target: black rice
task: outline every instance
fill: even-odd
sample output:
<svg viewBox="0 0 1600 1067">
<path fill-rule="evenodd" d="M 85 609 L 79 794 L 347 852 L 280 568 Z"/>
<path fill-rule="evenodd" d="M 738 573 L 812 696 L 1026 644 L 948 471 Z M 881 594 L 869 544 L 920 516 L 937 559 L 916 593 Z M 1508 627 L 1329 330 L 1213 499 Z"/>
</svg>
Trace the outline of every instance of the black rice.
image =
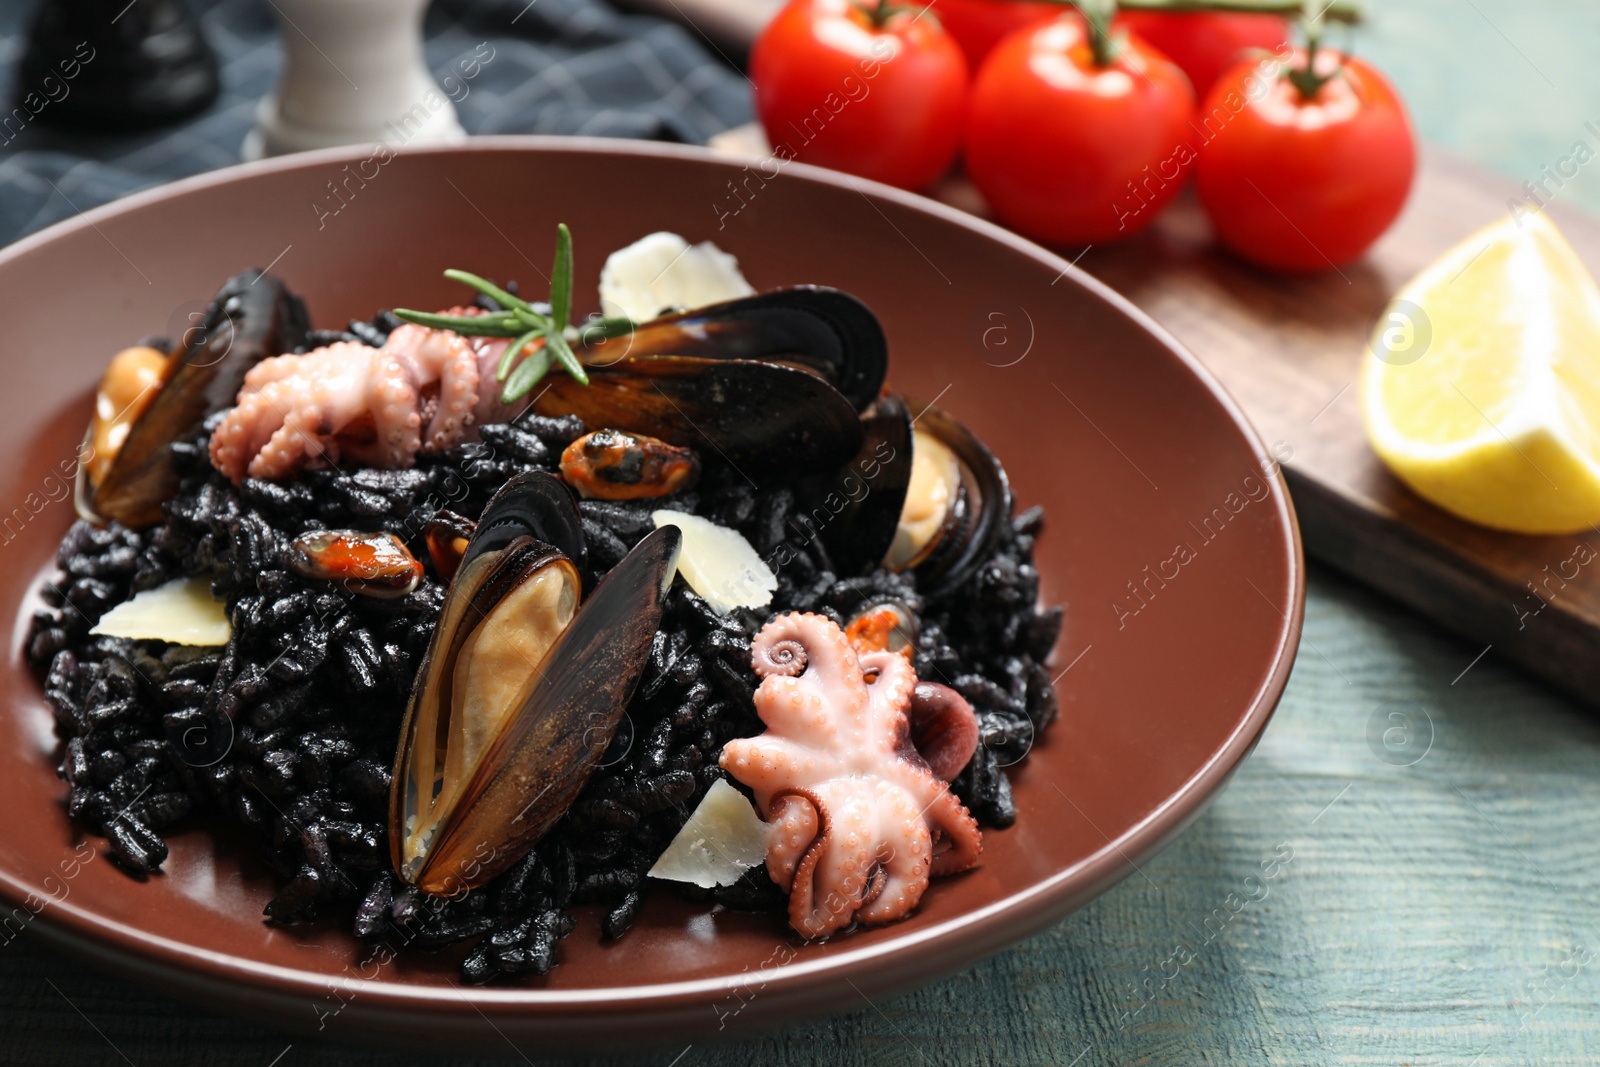
<svg viewBox="0 0 1600 1067">
<path fill-rule="evenodd" d="M 794 495 L 785 487 L 755 489 L 741 474 L 710 462 L 698 487 L 663 500 L 580 504 L 589 551 L 586 588 L 652 528 L 651 510 L 671 506 L 737 528 L 776 569 L 780 586 L 769 608 L 718 615 L 680 581 L 671 590 L 638 692 L 599 769 L 563 820 L 518 865 L 480 889 L 449 900 L 425 897 L 391 875 L 386 828 L 387 798 L 401 715 L 445 593 L 433 574 L 400 602 L 364 598 L 295 575 L 283 563 L 288 541 L 311 528 L 352 528 L 396 533 L 424 560 L 422 530 L 440 508 L 475 517 L 502 482 L 529 467 L 555 468 L 562 448 L 587 429 L 578 419 L 526 416 L 405 471 L 315 471 L 283 484 L 248 480 L 236 488 L 211 468 L 205 453 L 210 426 L 177 447 L 185 476 L 163 524 L 143 531 L 75 524 L 59 547 L 59 568 L 30 631 L 28 653 L 54 711 L 72 817 L 106 838 L 113 861 L 140 878 L 158 869 L 168 853 L 161 833 L 191 817 L 248 827 L 281 883 L 265 914 L 282 925 L 334 917 L 366 942 L 432 949 L 468 942 L 462 973 L 471 982 L 549 970 L 581 904 L 600 904 L 602 937 L 623 937 L 652 889 L 644 875 L 716 778 L 722 744 L 762 729 L 753 709 L 748 639 L 771 614 L 788 610 L 822 611 L 842 622 L 874 599 L 895 598 L 920 615 L 915 670 L 961 691 L 979 715 L 982 744 L 953 787 L 983 825 L 1004 827 L 1017 817 L 1005 768 L 1021 759 L 1058 710 L 1045 662 L 1061 628 L 1061 609 L 1039 610 L 1033 543 L 1043 521 L 1037 508 L 1012 519 L 994 556 L 958 589 L 924 601 L 912 575 L 837 576 L 819 542 L 793 517 Z M 235 636 L 226 648 L 196 648 L 89 635 L 100 615 L 133 594 L 183 576 L 203 576 L 227 605 Z M 685 895 L 742 908 L 781 908 L 784 899 L 759 866 L 734 886 L 708 891 L 671 885 Z M 323 338 L 379 343 L 395 321 L 382 316 Z"/>
</svg>

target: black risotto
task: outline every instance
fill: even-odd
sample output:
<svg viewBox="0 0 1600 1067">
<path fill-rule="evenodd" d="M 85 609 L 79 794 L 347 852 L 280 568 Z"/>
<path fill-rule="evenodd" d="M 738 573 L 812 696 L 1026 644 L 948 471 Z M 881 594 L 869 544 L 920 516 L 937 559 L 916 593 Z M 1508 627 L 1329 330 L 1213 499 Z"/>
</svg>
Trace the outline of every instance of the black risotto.
<svg viewBox="0 0 1600 1067">
<path fill-rule="evenodd" d="M 993 557 L 956 589 L 932 599 L 919 596 L 914 575 L 886 572 L 841 579 L 785 486 L 757 490 L 733 471 L 710 463 L 697 487 L 667 498 L 632 502 L 585 500 L 579 505 L 588 546 L 587 589 L 654 527 L 649 514 L 660 506 L 693 512 L 740 531 L 777 572 L 779 587 L 769 607 L 718 615 L 679 580 L 670 592 L 642 682 L 600 767 L 564 818 L 523 860 L 480 889 L 447 900 L 423 895 L 391 874 L 386 826 L 389 788 L 401 719 L 446 590 L 431 572 L 401 601 L 360 597 L 296 575 L 284 566 L 288 543 L 309 529 L 340 528 L 394 532 L 424 561 L 423 528 L 441 507 L 474 518 L 507 478 L 534 468 L 556 471 L 562 448 L 590 428 L 577 419 L 527 415 L 406 470 L 315 471 L 281 484 L 248 479 L 237 488 L 210 466 L 206 443 L 215 418 L 176 449 L 184 479 L 163 523 L 143 531 L 76 523 L 63 541 L 26 649 L 54 713 L 72 818 L 106 838 L 113 860 L 136 877 L 156 872 L 168 854 L 162 834 L 188 826 L 238 824 L 249 830 L 282 885 L 265 910 L 273 924 L 328 919 L 350 925 L 358 940 L 434 950 L 459 946 L 468 982 L 549 971 L 582 903 L 598 905 L 603 937 L 624 937 L 651 887 L 737 908 L 782 909 L 785 899 L 759 865 L 736 885 L 708 891 L 677 883 L 646 884 L 645 874 L 722 771 L 716 758 L 727 739 L 759 733 L 747 643 L 771 614 L 794 610 L 824 612 L 842 623 L 870 600 L 895 597 L 921 616 L 914 661 L 918 677 L 950 684 L 970 701 L 980 721 L 982 743 L 952 788 L 984 827 L 1008 827 L 1016 816 L 1005 767 L 1019 762 L 1058 710 L 1045 662 L 1062 626 L 1061 608 L 1039 609 L 1033 546 L 1043 518 L 1038 508 L 1013 517 Z M 203 576 L 228 607 L 234 637 L 226 648 L 171 646 L 88 634 L 103 613 L 136 593 L 184 576 Z M 379 344 L 397 321 L 386 312 L 345 332 L 317 332 L 310 346 L 343 339 Z"/>
</svg>

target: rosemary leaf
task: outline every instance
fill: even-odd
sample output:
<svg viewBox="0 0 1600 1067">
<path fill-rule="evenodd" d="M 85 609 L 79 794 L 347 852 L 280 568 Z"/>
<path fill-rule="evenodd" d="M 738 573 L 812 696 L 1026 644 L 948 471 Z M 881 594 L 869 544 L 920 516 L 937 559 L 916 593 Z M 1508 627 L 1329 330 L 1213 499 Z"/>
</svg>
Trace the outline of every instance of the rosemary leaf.
<svg viewBox="0 0 1600 1067">
<path fill-rule="evenodd" d="M 516 368 L 504 386 L 501 398 L 502 402 L 508 404 L 514 403 L 526 396 L 551 368 L 551 352 L 547 345 L 533 351 Z"/>
<path fill-rule="evenodd" d="M 454 316 L 423 312 L 406 309 L 393 309 L 393 314 L 404 321 L 433 328 L 450 330 L 464 335 L 510 337 L 527 329 L 513 312 L 502 312 L 473 316 Z"/>
<path fill-rule="evenodd" d="M 571 308 L 573 264 L 572 238 L 568 227 L 561 222 L 558 226 L 557 248 L 551 276 L 551 319 L 556 331 L 564 330 L 570 318 Z"/>
<path fill-rule="evenodd" d="M 517 357 L 526 346 L 543 335 L 543 328 L 536 328 L 525 333 L 518 337 L 506 348 L 499 361 L 496 372 L 496 381 L 505 382 Z"/>
<path fill-rule="evenodd" d="M 531 310 L 530 305 L 526 302 L 477 275 L 457 269 L 448 269 L 443 273 L 446 278 L 466 284 L 494 300 L 507 310 Z"/>
<path fill-rule="evenodd" d="M 545 350 L 550 352 L 572 378 L 584 385 L 589 385 L 589 378 L 582 364 L 573 352 L 564 335 L 559 332 L 553 332 L 546 336 Z"/>
</svg>

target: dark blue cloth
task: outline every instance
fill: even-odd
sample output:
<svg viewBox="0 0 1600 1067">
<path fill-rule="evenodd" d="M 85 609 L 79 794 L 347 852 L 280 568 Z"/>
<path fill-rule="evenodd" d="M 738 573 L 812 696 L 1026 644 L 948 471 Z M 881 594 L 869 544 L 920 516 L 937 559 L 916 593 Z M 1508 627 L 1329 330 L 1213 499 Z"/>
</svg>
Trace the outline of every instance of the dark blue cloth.
<svg viewBox="0 0 1600 1067">
<path fill-rule="evenodd" d="M 427 59 L 469 133 L 585 134 L 704 143 L 713 133 L 751 120 L 748 82 L 679 26 L 647 16 L 625 15 L 595 0 L 435 0 L 426 20 Z M 50 128 L 42 115 L 20 130 L 6 129 L 0 152 L 0 244 L 133 191 L 234 163 L 260 100 L 274 86 L 282 63 L 276 17 L 266 0 L 189 0 L 221 64 L 222 91 L 215 105 L 181 125 L 126 135 L 98 135 Z M 0 85 L 7 112 L 19 95 L 16 76 L 32 4 L 9 0 L 0 4 Z M 492 50 L 493 58 L 467 79 L 461 73 Z"/>
</svg>

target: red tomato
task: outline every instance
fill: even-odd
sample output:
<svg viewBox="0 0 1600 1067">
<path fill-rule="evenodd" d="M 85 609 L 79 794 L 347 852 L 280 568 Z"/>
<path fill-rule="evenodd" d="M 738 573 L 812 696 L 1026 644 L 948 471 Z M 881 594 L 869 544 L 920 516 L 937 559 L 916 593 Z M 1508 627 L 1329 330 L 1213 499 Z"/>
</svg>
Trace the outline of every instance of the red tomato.
<svg viewBox="0 0 1600 1067">
<path fill-rule="evenodd" d="M 1288 19 L 1268 14 L 1182 13 L 1130 11 L 1120 15 L 1119 24 L 1131 30 L 1178 65 L 1190 79 L 1198 98 L 1204 98 L 1220 76 L 1241 59 L 1241 53 L 1258 50 L 1274 53 L 1290 44 L 1291 28 Z"/>
<path fill-rule="evenodd" d="M 918 11 L 898 7 L 880 20 L 877 7 L 848 0 L 792 0 L 768 26 L 753 46 L 750 63 L 757 110 L 776 157 L 827 166 L 910 189 L 924 187 L 949 169 L 959 148 L 961 119 L 968 85 L 967 65 L 959 48 L 934 17 L 918 17 Z"/>
<path fill-rule="evenodd" d="M 1309 101 L 1286 75 L 1287 64 L 1271 64 L 1263 74 L 1256 63 L 1243 62 L 1224 75 L 1195 117 L 1205 139 L 1196 168 L 1198 193 L 1222 243 L 1246 259 L 1267 267 L 1301 271 L 1326 269 L 1357 259 L 1393 222 L 1406 201 L 1415 174 L 1416 140 L 1403 104 L 1392 86 L 1377 70 L 1359 59 L 1345 57 L 1342 73 L 1334 73 L 1342 57 L 1325 50 L 1318 55 L 1318 73 L 1332 75 Z M 1304 66 L 1303 49 L 1288 62 Z"/>
<path fill-rule="evenodd" d="M 1009 35 L 995 48 L 976 79 L 967 117 L 965 166 L 999 220 L 1029 236 L 1055 244 L 1100 243 L 1128 236 L 1148 225 L 1180 188 L 1195 151 L 1188 145 L 1193 99 L 1187 78 L 1169 61 L 1131 35 L 1108 66 L 1097 67 L 1081 20 L 1067 17 Z"/>
<path fill-rule="evenodd" d="M 978 70 L 984 58 L 1001 39 L 1015 30 L 1052 20 L 1062 14 L 1062 4 L 1029 0 L 933 0 L 933 10 L 947 31 L 961 47 L 973 72 Z"/>
</svg>

